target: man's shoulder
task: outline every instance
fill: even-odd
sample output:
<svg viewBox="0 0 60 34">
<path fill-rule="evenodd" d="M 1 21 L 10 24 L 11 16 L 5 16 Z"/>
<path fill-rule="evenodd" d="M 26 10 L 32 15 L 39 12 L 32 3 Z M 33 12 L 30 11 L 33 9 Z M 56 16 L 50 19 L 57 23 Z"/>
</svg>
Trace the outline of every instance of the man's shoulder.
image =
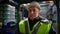
<svg viewBox="0 0 60 34">
<path fill-rule="evenodd" d="M 41 20 L 40 21 L 44 23 L 48 23 L 46 24 L 51 23 L 53 22 L 49 20 L 48 19 L 41 16 L 39 16 Z"/>
<path fill-rule="evenodd" d="M 26 21 L 28 21 L 28 18 L 25 19 L 20 21 L 19 24 L 22 24 Z"/>
</svg>

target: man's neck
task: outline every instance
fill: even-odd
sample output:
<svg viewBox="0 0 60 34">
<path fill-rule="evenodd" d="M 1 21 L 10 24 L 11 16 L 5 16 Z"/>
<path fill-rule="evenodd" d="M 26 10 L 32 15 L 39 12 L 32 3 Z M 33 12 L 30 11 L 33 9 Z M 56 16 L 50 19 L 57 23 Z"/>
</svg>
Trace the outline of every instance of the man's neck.
<svg viewBox="0 0 60 34">
<path fill-rule="evenodd" d="M 40 17 L 39 16 L 33 19 L 31 19 L 29 18 L 30 21 L 36 21 L 40 20 Z"/>
</svg>

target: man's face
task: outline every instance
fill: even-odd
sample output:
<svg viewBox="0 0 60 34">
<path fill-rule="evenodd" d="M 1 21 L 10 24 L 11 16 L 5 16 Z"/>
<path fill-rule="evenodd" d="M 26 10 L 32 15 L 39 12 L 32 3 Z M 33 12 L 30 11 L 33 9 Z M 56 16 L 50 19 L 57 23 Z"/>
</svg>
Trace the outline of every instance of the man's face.
<svg viewBox="0 0 60 34">
<path fill-rule="evenodd" d="M 37 17 L 38 17 L 40 12 L 39 13 L 40 10 L 38 8 L 34 7 L 30 7 L 28 13 L 28 17 L 32 20 Z"/>
</svg>

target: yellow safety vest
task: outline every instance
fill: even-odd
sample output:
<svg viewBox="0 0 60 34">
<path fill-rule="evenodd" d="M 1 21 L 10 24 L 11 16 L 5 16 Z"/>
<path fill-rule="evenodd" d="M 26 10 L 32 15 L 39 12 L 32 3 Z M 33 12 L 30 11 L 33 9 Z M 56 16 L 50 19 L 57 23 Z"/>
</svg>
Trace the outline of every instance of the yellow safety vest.
<svg viewBox="0 0 60 34">
<path fill-rule="evenodd" d="M 50 23 L 46 24 L 48 23 L 43 23 L 39 21 L 34 25 L 32 31 L 30 31 L 29 23 L 28 19 L 24 20 L 23 20 L 19 22 L 19 31 L 24 34 L 49 34 L 50 28 L 51 28 L 51 24 Z"/>
</svg>

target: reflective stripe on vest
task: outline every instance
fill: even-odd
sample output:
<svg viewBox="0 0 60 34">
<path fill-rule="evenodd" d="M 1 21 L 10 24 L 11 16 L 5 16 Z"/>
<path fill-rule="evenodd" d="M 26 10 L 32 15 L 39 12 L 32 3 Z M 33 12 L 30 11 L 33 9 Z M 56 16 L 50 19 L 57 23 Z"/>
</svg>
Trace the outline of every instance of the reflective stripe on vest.
<svg viewBox="0 0 60 34">
<path fill-rule="evenodd" d="M 38 29 L 40 26 L 41 25 L 40 22 L 39 22 L 36 27 L 35 27 L 33 32 L 32 33 L 32 34 L 36 34 Z"/>
<path fill-rule="evenodd" d="M 34 29 L 32 29 L 32 31 L 30 31 L 30 29 L 29 29 L 29 25 L 28 25 L 29 22 L 28 23 L 24 21 L 23 22 L 20 22 L 20 24 L 19 24 L 19 30 L 20 30 L 20 32 L 27 34 L 28 33 L 28 34 L 48 34 L 51 27 L 51 24 L 45 24 L 45 23 L 41 23 L 39 24 L 39 21 L 38 24 L 35 27 Z M 27 20 L 28 21 L 28 20 Z M 25 22 L 25 23 L 24 22 Z M 28 26 L 27 25 L 28 25 Z M 41 26 L 40 25 L 41 25 Z M 23 26 L 23 27 L 22 27 Z M 26 26 L 27 26 L 27 27 Z M 37 28 L 37 29 L 36 29 Z"/>
<path fill-rule="evenodd" d="M 27 21 L 24 22 L 25 26 L 25 30 L 26 34 L 29 34 L 28 27 Z"/>
</svg>

